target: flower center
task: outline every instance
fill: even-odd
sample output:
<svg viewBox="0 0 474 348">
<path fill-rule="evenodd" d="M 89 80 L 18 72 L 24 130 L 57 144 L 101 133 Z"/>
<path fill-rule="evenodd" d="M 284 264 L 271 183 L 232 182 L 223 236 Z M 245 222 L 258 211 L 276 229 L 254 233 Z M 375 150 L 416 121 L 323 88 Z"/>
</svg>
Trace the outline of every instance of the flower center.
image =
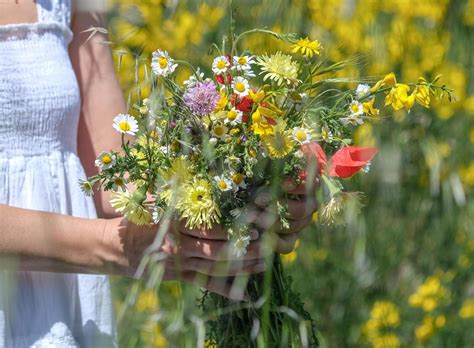
<svg viewBox="0 0 474 348">
<path fill-rule="evenodd" d="M 217 62 L 217 65 L 216 65 L 218 69 L 224 69 L 226 66 L 226 62 L 222 61 Z"/>
<path fill-rule="evenodd" d="M 307 137 L 306 133 L 302 130 L 298 130 L 295 135 L 296 135 L 296 138 L 300 141 L 304 141 L 308 138 Z"/>
<path fill-rule="evenodd" d="M 237 115 L 237 113 L 233 110 L 232 110 L 227 113 L 227 117 L 230 121 L 234 121 L 236 119 Z"/>
<path fill-rule="evenodd" d="M 161 57 L 159 60 L 159 64 L 161 69 L 165 69 L 168 65 L 168 59 L 164 57 Z"/>
<path fill-rule="evenodd" d="M 227 189 L 228 187 L 227 183 L 223 180 L 220 180 L 218 184 L 219 188 L 223 190 Z"/>
<path fill-rule="evenodd" d="M 222 127 L 217 127 L 214 129 L 214 133 L 218 136 L 222 136 L 224 133 L 224 128 Z"/>
<path fill-rule="evenodd" d="M 356 113 L 357 112 L 359 111 L 359 106 L 357 104 L 353 104 L 351 107 L 352 112 Z"/>
<path fill-rule="evenodd" d="M 105 164 L 110 164 L 112 162 L 112 158 L 108 155 L 104 155 L 102 158 L 102 163 Z"/>
<path fill-rule="evenodd" d="M 238 60 L 239 64 L 242 65 L 243 65 L 247 63 L 247 61 L 246 57 L 240 57 Z"/>
<path fill-rule="evenodd" d="M 238 81 L 235 85 L 235 89 L 239 92 L 241 93 L 245 91 L 245 85 L 243 83 L 239 82 Z"/>
<path fill-rule="evenodd" d="M 123 131 L 125 132 L 130 131 L 131 128 L 129 123 L 127 122 L 120 122 L 119 124 L 119 128 Z"/>
<path fill-rule="evenodd" d="M 244 178 L 243 179 L 243 175 L 239 173 L 235 173 L 232 177 L 233 182 L 237 185 L 240 185 L 242 182 Z"/>
<path fill-rule="evenodd" d="M 204 195 L 198 194 L 196 198 L 198 201 L 202 201 L 204 197 L 202 196 Z"/>
</svg>

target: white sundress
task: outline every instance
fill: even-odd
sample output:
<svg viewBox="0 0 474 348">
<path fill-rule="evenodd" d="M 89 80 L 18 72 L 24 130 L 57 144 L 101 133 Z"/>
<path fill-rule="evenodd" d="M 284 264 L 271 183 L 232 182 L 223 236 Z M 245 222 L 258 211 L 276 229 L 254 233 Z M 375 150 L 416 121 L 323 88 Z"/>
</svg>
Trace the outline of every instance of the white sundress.
<svg viewBox="0 0 474 348">
<path fill-rule="evenodd" d="M 13 24 L 0 26 L 0 203 L 18 207 L 72 215 L 77 217 L 96 218 L 96 213 L 93 200 L 82 193 L 77 180 L 86 178 L 77 153 L 77 133 L 80 105 L 80 96 L 77 81 L 67 52 L 72 36 L 70 28 L 71 5 L 69 0 L 37 0 L 38 23 L 28 24 Z M 30 272 L 8 272 L 0 270 L 0 348 L 33 347 L 103 347 L 116 346 L 109 281 L 106 276 Z"/>
</svg>

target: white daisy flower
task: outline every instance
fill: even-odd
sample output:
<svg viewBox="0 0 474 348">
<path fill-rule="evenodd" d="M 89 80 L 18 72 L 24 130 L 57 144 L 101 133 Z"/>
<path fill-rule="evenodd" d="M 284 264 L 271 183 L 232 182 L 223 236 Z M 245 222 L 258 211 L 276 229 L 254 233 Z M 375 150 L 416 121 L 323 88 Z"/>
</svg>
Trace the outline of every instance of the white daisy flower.
<svg viewBox="0 0 474 348">
<path fill-rule="evenodd" d="M 204 73 L 202 72 L 201 71 L 199 67 L 198 66 L 195 73 L 189 77 L 189 79 L 184 81 L 183 84 L 187 86 L 189 88 L 194 87 L 197 81 L 202 81 L 204 78 Z"/>
<path fill-rule="evenodd" d="M 122 192 L 126 192 L 127 190 L 127 185 L 126 187 L 127 181 L 122 177 L 117 176 L 112 179 L 113 185 L 112 184 L 112 189 L 113 191 L 117 191 L 121 190 Z"/>
<path fill-rule="evenodd" d="M 119 114 L 114 118 L 113 123 L 113 127 L 119 132 L 123 134 L 135 135 L 135 134 L 138 130 L 138 123 L 134 117 L 128 114 Z"/>
<path fill-rule="evenodd" d="M 243 97 L 247 96 L 249 93 L 249 84 L 248 80 L 244 78 L 239 76 L 234 79 L 232 83 L 232 87 L 235 94 L 242 98 Z"/>
<path fill-rule="evenodd" d="M 165 77 L 173 73 L 176 68 L 179 64 L 175 64 L 173 59 L 169 57 L 168 52 L 157 49 L 152 55 L 152 60 L 151 67 L 154 74 L 158 76 L 163 76 Z"/>
<path fill-rule="evenodd" d="M 239 237 L 232 240 L 232 247 L 234 255 L 238 257 L 244 256 L 247 252 L 247 248 L 250 242 L 250 237 L 251 236 L 248 235 L 244 236 L 239 236 Z"/>
<path fill-rule="evenodd" d="M 359 116 L 363 114 L 364 113 L 363 104 L 358 102 L 359 101 L 352 101 L 351 105 L 350 103 L 350 108 L 351 116 Z"/>
<path fill-rule="evenodd" d="M 350 116 L 343 118 L 340 119 L 343 124 L 347 126 L 348 125 L 352 125 L 356 126 L 364 123 L 364 121 L 360 114 L 351 114 Z"/>
<path fill-rule="evenodd" d="M 333 134 L 327 127 L 323 126 L 321 129 L 321 139 L 328 143 L 332 143 L 332 142 L 334 139 Z"/>
<path fill-rule="evenodd" d="M 238 124 L 242 123 L 243 112 L 239 110 L 237 110 L 234 106 L 232 109 L 226 112 L 226 117 L 224 121 L 226 124 L 229 123 L 234 126 Z"/>
<path fill-rule="evenodd" d="M 211 134 L 217 138 L 222 139 L 226 137 L 227 136 L 228 128 L 224 125 L 219 123 L 214 125 L 212 130 L 211 133 Z"/>
<path fill-rule="evenodd" d="M 295 127 L 292 132 L 293 138 L 294 140 L 300 144 L 307 144 L 311 142 L 312 136 L 311 131 L 305 128 Z"/>
<path fill-rule="evenodd" d="M 212 65 L 212 71 L 217 75 L 225 73 L 227 71 L 230 64 L 226 57 L 224 56 L 219 56 L 214 59 Z"/>
<path fill-rule="evenodd" d="M 85 195 L 88 196 L 92 196 L 93 194 L 93 187 L 92 183 L 86 180 L 79 180 L 79 184 L 80 188 Z"/>
<path fill-rule="evenodd" d="M 233 63 L 232 70 L 236 71 L 241 72 L 245 75 L 251 77 L 255 77 L 255 75 L 252 70 L 251 65 L 251 64 L 255 64 L 254 58 L 255 57 L 243 55 L 245 56 L 234 56 L 233 59 Z"/>
<path fill-rule="evenodd" d="M 370 92 L 370 86 L 367 84 L 359 84 L 356 89 L 356 95 L 358 99 L 366 95 Z"/>
<path fill-rule="evenodd" d="M 233 185 L 232 181 L 227 178 L 223 175 L 219 176 L 215 176 L 214 179 L 218 188 L 222 191 L 224 192 L 233 189 Z"/>
<path fill-rule="evenodd" d="M 95 161 L 95 166 L 96 166 L 103 170 L 111 167 L 115 164 L 116 160 L 116 156 L 113 154 L 108 152 L 102 151 L 99 155 Z"/>
<path fill-rule="evenodd" d="M 231 174 L 231 178 L 235 186 L 235 189 L 238 190 L 239 188 L 243 189 L 247 188 L 247 184 L 245 182 L 245 175 L 236 172 L 232 172 Z"/>
</svg>

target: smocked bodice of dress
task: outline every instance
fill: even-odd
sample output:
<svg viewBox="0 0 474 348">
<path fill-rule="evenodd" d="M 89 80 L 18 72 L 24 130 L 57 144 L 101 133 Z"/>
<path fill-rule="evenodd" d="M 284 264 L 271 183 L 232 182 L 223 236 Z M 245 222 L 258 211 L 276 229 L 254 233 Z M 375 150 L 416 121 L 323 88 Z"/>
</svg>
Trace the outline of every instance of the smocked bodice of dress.
<svg viewBox="0 0 474 348">
<path fill-rule="evenodd" d="M 96 212 L 92 198 L 84 195 L 77 182 L 86 177 L 77 152 L 77 133 L 81 102 L 78 84 L 68 52 L 68 46 L 73 36 L 70 27 L 71 5 L 69 0 L 36 0 L 38 17 L 38 23 L 2 25 L 0 29 L 0 203 L 23 208 L 52 212 L 86 218 L 96 218 Z M 29 272 L 5 272 L 0 270 L 0 348 L 47 347 L 106 347 L 115 346 L 114 329 L 109 282 L 106 276 Z"/>
</svg>

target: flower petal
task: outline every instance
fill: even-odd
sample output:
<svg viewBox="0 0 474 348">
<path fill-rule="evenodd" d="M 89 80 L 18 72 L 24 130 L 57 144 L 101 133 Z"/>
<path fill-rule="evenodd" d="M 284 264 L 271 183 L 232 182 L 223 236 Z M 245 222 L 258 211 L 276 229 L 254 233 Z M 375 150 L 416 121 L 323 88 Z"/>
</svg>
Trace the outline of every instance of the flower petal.
<svg viewBox="0 0 474 348">
<path fill-rule="evenodd" d="M 354 174 L 368 163 L 377 153 L 379 149 L 372 147 L 357 147 L 347 146 L 337 151 L 332 157 L 329 162 L 329 175 L 342 178 L 348 178 Z"/>
</svg>

